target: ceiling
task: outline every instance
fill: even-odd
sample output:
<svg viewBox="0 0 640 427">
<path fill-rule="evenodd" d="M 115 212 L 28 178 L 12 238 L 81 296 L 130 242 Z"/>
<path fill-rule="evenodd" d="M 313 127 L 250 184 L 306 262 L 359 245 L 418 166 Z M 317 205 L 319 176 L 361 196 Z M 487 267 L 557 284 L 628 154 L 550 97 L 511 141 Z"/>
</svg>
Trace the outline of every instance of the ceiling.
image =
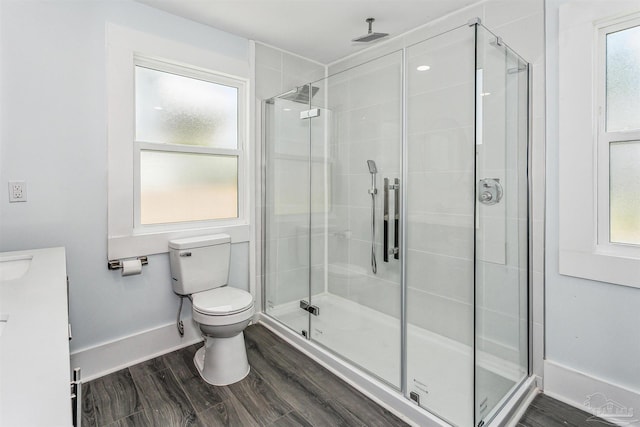
<svg viewBox="0 0 640 427">
<path fill-rule="evenodd" d="M 477 3 L 476 0 L 270 0 L 137 0 L 150 6 L 250 39 L 266 43 L 323 63 L 327 64 L 367 47 L 373 43 L 352 43 L 352 39 L 367 33 L 366 17 L 375 17 L 373 31 L 387 33 L 392 37 L 424 24 L 470 4 Z"/>
</svg>

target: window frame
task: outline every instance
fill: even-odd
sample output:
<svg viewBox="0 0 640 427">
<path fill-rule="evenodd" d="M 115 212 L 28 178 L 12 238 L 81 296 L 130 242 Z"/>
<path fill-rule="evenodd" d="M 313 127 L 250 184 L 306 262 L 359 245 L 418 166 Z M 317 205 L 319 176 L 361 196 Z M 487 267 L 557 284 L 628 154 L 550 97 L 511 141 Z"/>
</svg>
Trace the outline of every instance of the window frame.
<svg viewBox="0 0 640 427">
<path fill-rule="evenodd" d="M 566 275 L 631 287 L 640 288 L 640 254 L 627 244 L 608 244 L 609 224 L 608 163 L 609 159 L 608 146 L 600 134 L 603 127 L 602 113 L 604 70 L 601 30 L 618 23 L 628 22 L 640 17 L 640 9 L 629 3 L 592 2 L 587 9 L 580 1 L 571 1 L 559 7 L 558 71 L 559 111 L 558 131 L 559 143 L 559 195 L 558 199 L 559 215 L 559 273 Z"/>
<path fill-rule="evenodd" d="M 611 228 L 610 219 L 610 147 L 612 143 L 621 142 L 640 141 L 640 129 L 623 131 L 607 131 L 607 94 L 606 90 L 607 80 L 607 35 L 640 26 L 640 14 L 633 14 L 614 19 L 605 20 L 596 25 L 597 37 L 597 51 L 596 62 L 598 70 L 595 82 L 597 98 L 596 109 L 594 114 L 597 118 L 598 130 L 596 144 L 597 196 L 597 235 L 596 252 L 604 254 L 640 258 L 640 245 L 611 242 L 610 233 Z"/>
<path fill-rule="evenodd" d="M 246 108 L 246 85 L 244 81 L 219 74 L 212 71 L 206 71 L 145 57 L 140 55 L 134 55 L 134 74 L 137 66 L 230 87 L 237 88 L 237 149 L 216 148 L 144 141 L 135 138 L 135 130 L 133 139 L 134 155 L 134 223 L 133 234 L 137 235 L 172 230 L 186 230 L 194 228 L 215 227 L 234 225 L 246 217 L 246 205 L 242 196 L 246 190 L 246 180 L 242 178 L 244 174 L 244 153 L 246 149 L 246 133 L 242 131 L 246 126 L 246 115 L 242 113 Z M 141 224 L 141 189 L 140 156 L 141 151 L 172 152 L 176 153 L 205 154 L 234 157 L 237 159 L 237 217 L 230 218 L 155 224 Z"/>
<path fill-rule="evenodd" d="M 250 125 L 250 71 L 247 58 L 233 57 L 214 51 L 126 28 L 109 22 L 106 29 L 107 133 L 108 164 L 107 169 L 107 255 L 109 259 L 120 259 L 168 252 L 168 240 L 207 234 L 223 233 L 230 234 L 233 243 L 251 241 L 250 206 L 251 180 Z M 238 154 L 238 217 L 233 219 L 197 221 L 139 226 L 139 189 L 139 149 L 145 145 L 135 146 L 135 66 L 144 63 L 162 64 L 162 70 L 182 75 L 187 69 L 189 76 L 206 80 L 207 76 L 215 76 L 215 83 L 226 84 L 233 82 L 241 85 L 238 95 L 238 150 L 234 155 Z M 160 148 L 164 151 L 173 151 L 174 144 L 156 144 L 152 148 Z M 228 154 L 228 149 L 215 149 Z M 189 151 L 180 146 L 180 152 Z"/>
</svg>

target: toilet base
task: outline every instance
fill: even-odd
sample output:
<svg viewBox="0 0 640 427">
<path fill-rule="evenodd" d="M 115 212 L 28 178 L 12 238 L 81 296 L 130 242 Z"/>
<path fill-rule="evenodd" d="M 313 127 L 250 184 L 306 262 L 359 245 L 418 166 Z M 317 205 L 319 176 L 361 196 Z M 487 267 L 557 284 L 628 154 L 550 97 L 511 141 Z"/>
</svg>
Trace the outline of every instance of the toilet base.
<svg viewBox="0 0 640 427">
<path fill-rule="evenodd" d="M 247 358 L 243 332 L 238 333 L 240 334 L 227 338 L 219 338 L 207 337 L 204 346 L 197 351 L 194 357 L 194 363 L 201 376 L 207 383 L 218 386 L 230 385 L 243 379 L 249 374 L 250 368 Z"/>
</svg>

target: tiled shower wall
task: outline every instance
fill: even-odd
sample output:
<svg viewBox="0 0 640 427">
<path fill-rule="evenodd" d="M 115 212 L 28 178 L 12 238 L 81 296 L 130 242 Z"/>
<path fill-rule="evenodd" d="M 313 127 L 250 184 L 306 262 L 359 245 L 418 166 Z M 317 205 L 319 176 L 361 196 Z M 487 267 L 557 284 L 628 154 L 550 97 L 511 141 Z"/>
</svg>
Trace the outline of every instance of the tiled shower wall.
<svg viewBox="0 0 640 427">
<path fill-rule="evenodd" d="M 329 292 L 396 318 L 400 317 L 400 262 L 390 255 L 389 262 L 383 262 L 383 178 L 400 178 L 401 169 L 402 107 L 401 52 L 394 52 L 383 57 L 328 78 L 328 106 L 332 113 L 332 119 L 329 124 L 329 161 L 331 165 L 331 203 L 329 216 L 328 251 L 328 288 Z M 367 160 L 375 160 L 378 172 L 376 179 L 378 192 L 375 196 L 376 231 L 375 248 L 377 264 L 377 274 L 373 273 L 371 262 L 372 234 L 372 197 L 368 192 L 372 187 Z M 393 194 L 390 198 L 390 213 L 393 214 Z M 388 225 L 393 230 L 393 218 Z"/>
<path fill-rule="evenodd" d="M 408 109 L 407 128 L 408 171 L 407 206 L 407 311 L 409 323 L 470 346 L 473 341 L 473 327 L 474 181 L 474 34 L 470 28 L 464 27 L 407 48 Z M 419 65 L 430 65 L 429 71 L 417 71 Z"/>
</svg>

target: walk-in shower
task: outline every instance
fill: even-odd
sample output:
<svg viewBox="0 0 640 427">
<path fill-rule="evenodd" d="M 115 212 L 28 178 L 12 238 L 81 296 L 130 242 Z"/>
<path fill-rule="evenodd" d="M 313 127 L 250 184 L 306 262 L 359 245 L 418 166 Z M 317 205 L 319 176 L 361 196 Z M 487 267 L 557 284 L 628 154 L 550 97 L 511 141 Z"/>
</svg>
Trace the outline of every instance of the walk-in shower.
<svg viewBox="0 0 640 427">
<path fill-rule="evenodd" d="M 263 183 L 263 312 L 319 347 L 345 361 L 455 426 L 486 425 L 529 375 L 529 206 L 528 201 L 529 65 L 480 23 L 471 23 L 350 68 L 264 102 Z"/>
</svg>

